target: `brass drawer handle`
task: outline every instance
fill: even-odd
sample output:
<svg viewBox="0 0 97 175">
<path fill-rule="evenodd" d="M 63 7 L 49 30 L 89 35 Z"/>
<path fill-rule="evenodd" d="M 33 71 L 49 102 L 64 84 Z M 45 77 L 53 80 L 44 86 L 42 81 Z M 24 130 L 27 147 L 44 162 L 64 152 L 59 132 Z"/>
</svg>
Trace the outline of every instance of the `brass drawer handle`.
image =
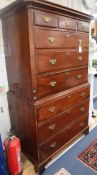
<svg viewBox="0 0 97 175">
<path fill-rule="evenodd" d="M 48 38 L 51 43 L 54 43 L 55 41 L 55 37 L 50 37 Z"/>
<path fill-rule="evenodd" d="M 52 81 L 48 84 L 50 85 L 48 86 L 55 87 L 57 83 L 55 82 L 57 81 Z"/>
<path fill-rule="evenodd" d="M 70 21 L 66 21 L 65 24 L 66 26 L 70 26 Z"/>
<path fill-rule="evenodd" d="M 49 126 L 49 130 L 53 130 L 52 131 L 55 129 L 56 125 L 56 124 L 52 124 L 54 125 Z"/>
<path fill-rule="evenodd" d="M 50 63 L 53 65 L 55 65 L 57 61 L 57 60 L 53 58 L 49 60 L 49 64 Z"/>
<path fill-rule="evenodd" d="M 82 93 L 81 96 L 82 97 L 86 96 L 86 93 Z"/>
<path fill-rule="evenodd" d="M 76 78 L 81 79 L 82 75 L 81 76 L 80 74 L 76 76 L 78 77 Z"/>
<path fill-rule="evenodd" d="M 66 33 L 66 37 L 69 38 L 70 37 L 70 33 Z"/>
<path fill-rule="evenodd" d="M 46 16 L 44 16 L 43 19 L 45 23 L 49 23 L 51 19 L 50 17 Z"/>
<path fill-rule="evenodd" d="M 80 110 L 82 112 L 84 112 L 85 108 L 83 107 L 81 107 Z"/>
<path fill-rule="evenodd" d="M 54 143 L 53 143 L 48 147 L 52 148 L 55 148 L 57 144 L 55 141 Z"/>
<path fill-rule="evenodd" d="M 78 59 L 80 61 L 84 60 L 83 59 L 82 56 L 79 56 Z"/>
<path fill-rule="evenodd" d="M 48 109 L 49 112 L 54 113 L 56 109 L 55 107 L 52 107 Z"/>
<path fill-rule="evenodd" d="M 83 127 L 84 126 L 84 122 L 80 123 L 80 126 Z"/>
</svg>

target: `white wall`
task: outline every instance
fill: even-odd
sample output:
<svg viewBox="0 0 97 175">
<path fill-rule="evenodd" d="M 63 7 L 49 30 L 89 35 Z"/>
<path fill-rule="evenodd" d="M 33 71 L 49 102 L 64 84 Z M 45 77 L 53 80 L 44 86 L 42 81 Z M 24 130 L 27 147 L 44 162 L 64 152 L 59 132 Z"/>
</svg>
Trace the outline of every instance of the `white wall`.
<svg viewBox="0 0 97 175">
<path fill-rule="evenodd" d="M 69 0 L 47 0 L 49 1 L 63 5 L 76 10 L 89 14 L 92 12 L 90 10 L 86 10 L 83 5 L 82 0 L 71 0 L 73 1 Z"/>
<path fill-rule="evenodd" d="M 7 136 L 8 131 L 9 133 L 10 127 L 9 113 L 8 109 L 7 96 L 8 87 L 7 76 L 5 62 L 4 50 L 3 45 L 2 29 L 1 19 L 0 22 L 0 131 L 3 142 L 4 140 Z M 12 0 L 0 0 L 0 9 L 4 7 L 14 1 Z"/>
</svg>

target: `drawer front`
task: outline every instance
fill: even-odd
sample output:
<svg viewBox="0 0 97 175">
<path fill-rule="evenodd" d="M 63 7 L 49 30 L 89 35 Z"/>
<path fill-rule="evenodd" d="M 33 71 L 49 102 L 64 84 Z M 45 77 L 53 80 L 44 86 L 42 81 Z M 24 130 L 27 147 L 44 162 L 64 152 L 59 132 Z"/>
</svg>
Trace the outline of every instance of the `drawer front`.
<svg viewBox="0 0 97 175">
<path fill-rule="evenodd" d="M 88 117 L 89 103 L 89 99 L 82 102 L 82 103 L 74 107 L 70 108 L 66 111 L 60 115 L 56 118 L 52 119 L 44 124 L 40 124 L 38 127 L 39 139 L 39 143 L 40 143 L 44 142 L 60 132 L 60 131 L 64 130 L 65 127 L 75 120 L 76 120 L 83 115 L 87 114 Z"/>
<path fill-rule="evenodd" d="M 36 11 L 34 15 L 35 17 L 35 25 L 46 26 L 54 27 L 58 27 L 58 23 L 57 16 L 50 13 L 43 12 L 39 11 Z"/>
<path fill-rule="evenodd" d="M 39 73 L 48 72 L 62 69 L 66 69 L 79 66 L 88 65 L 88 50 L 85 50 L 81 53 L 78 52 L 78 50 L 70 50 L 54 51 L 43 50 L 41 51 L 37 51 L 37 56 L 36 54 L 37 60 L 37 68 Z"/>
<path fill-rule="evenodd" d="M 86 22 L 80 22 L 79 20 L 78 25 L 78 31 L 87 32 L 89 32 L 89 28 L 90 24 Z"/>
<path fill-rule="evenodd" d="M 75 105 L 76 104 L 78 104 L 82 102 L 82 100 L 84 100 L 88 98 L 90 93 L 90 89 L 89 86 L 87 86 L 83 88 L 79 88 L 79 89 L 72 92 L 71 93 L 67 93 L 67 95 L 63 96 L 59 99 L 56 100 L 52 102 L 47 103 L 49 104 L 43 106 L 38 109 L 37 110 L 37 118 L 38 122 L 41 122 L 52 118 L 56 116 L 69 108 Z"/>
<path fill-rule="evenodd" d="M 89 116 L 85 115 L 81 117 L 79 117 L 81 118 L 73 123 L 70 124 L 72 125 L 67 125 L 65 129 L 59 134 L 54 137 L 46 143 L 45 143 L 39 147 L 40 157 L 40 161 L 42 161 L 53 154 L 55 154 L 58 149 L 59 149 L 63 146 L 74 137 L 88 126 L 88 117 Z"/>
<path fill-rule="evenodd" d="M 83 68 L 76 70 L 74 70 L 62 73 L 58 73 L 53 75 L 46 76 L 38 78 L 38 94 L 40 98 L 56 93 L 62 91 L 66 90 L 81 84 L 88 81 L 88 76 L 87 78 L 88 72 L 87 68 L 81 69 Z"/>
<path fill-rule="evenodd" d="M 77 21 L 73 19 L 65 17 L 61 18 L 59 18 L 59 28 L 63 28 L 68 29 L 77 30 Z"/>
<path fill-rule="evenodd" d="M 75 32 L 68 32 L 56 31 L 52 30 L 40 29 L 36 29 L 35 32 L 35 38 L 36 48 L 74 48 L 79 49 L 79 47 L 86 48 L 88 48 L 89 38 L 88 34 L 82 34 L 77 32 L 73 33 Z"/>
</svg>

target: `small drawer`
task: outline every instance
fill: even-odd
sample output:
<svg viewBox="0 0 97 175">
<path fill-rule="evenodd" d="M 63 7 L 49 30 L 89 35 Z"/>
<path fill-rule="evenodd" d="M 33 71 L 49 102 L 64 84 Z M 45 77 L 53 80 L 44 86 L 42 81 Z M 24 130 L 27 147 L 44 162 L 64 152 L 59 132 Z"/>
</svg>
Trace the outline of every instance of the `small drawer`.
<svg viewBox="0 0 97 175">
<path fill-rule="evenodd" d="M 90 24 L 86 22 L 80 22 L 79 20 L 78 25 L 78 31 L 86 32 L 90 32 L 89 31 Z"/>
<path fill-rule="evenodd" d="M 74 122 L 73 122 L 65 127 L 64 131 L 60 132 L 61 133 L 55 136 L 47 142 L 41 145 L 40 145 L 39 149 L 40 157 L 40 162 L 49 157 L 63 147 L 67 143 L 73 138 L 87 127 L 88 127 L 88 117 L 89 116 L 86 115 L 82 116 L 77 120 Z"/>
<path fill-rule="evenodd" d="M 53 102 L 51 102 L 51 99 L 47 104 L 43 104 L 43 102 L 39 108 L 37 105 L 37 117 L 38 123 L 46 120 L 53 119 L 51 118 L 55 117 L 66 110 L 67 110 L 71 107 L 75 105 L 75 103 L 78 104 L 82 102 L 82 100 L 84 100 L 88 98 L 89 98 L 90 90 L 89 86 L 87 85 L 86 85 L 82 88 L 83 87 L 78 87 L 78 89 L 75 89 L 74 91 L 74 89 L 70 92 L 69 92 L 62 96 L 58 98 L 53 100 Z"/>
<path fill-rule="evenodd" d="M 78 32 L 73 32 L 67 31 L 69 32 L 58 31 L 45 29 L 41 29 L 37 28 L 35 31 L 35 38 L 36 48 L 62 48 L 60 49 L 65 48 L 74 48 L 79 50 L 79 46 L 83 48 L 88 48 L 89 39 L 89 35 L 86 33 L 82 34 Z"/>
<path fill-rule="evenodd" d="M 59 51 L 45 50 L 37 51 L 37 56 L 36 54 L 37 60 L 37 69 L 39 73 L 41 73 L 53 71 L 64 69 L 66 69 L 79 66 L 87 65 L 88 63 L 88 50 L 83 50 L 83 52 L 81 53 L 78 52 L 78 50 L 73 50 L 67 49 L 69 50 L 60 50 L 62 51 L 58 50 Z"/>
<path fill-rule="evenodd" d="M 62 18 L 63 17 L 59 18 L 59 28 L 69 29 L 76 30 L 77 30 L 77 21 L 71 18 L 64 17 Z"/>
<path fill-rule="evenodd" d="M 35 25 L 46 26 L 53 27 L 57 28 L 55 27 L 58 27 L 58 20 L 56 15 L 49 13 L 38 11 L 36 11 L 34 15 L 35 17 Z"/>
<path fill-rule="evenodd" d="M 68 110 L 63 113 L 56 118 L 54 118 L 47 122 L 46 123 L 40 124 L 38 126 L 39 143 L 40 143 L 44 142 L 60 132 L 60 131 L 64 130 L 64 128 L 72 122 L 78 120 L 78 118 L 82 116 L 83 115 L 87 114 L 88 117 L 89 103 L 89 99 L 88 99 L 84 101 L 80 104 L 78 104 L 78 105 L 68 109 Z"/>
<path fill-rule="evenodd" d="M 81 84 L 88 81 L 88 72 L 87 68 L 82 68 L 78 69 L 70 71 L 59 73 L 51 75 L 38 78 L 38 94 L 40 98 L 51 95 L 52 94 L 53 94 L 66 90 Z"/>
</svg>

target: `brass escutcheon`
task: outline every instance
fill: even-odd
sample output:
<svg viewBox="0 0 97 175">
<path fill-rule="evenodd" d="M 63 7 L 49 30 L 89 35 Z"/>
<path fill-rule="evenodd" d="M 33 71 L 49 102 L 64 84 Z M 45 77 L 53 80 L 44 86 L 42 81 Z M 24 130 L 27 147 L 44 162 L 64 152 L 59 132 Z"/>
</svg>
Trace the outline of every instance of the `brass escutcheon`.
<svg viewBox="0 0 97 175">
<path fill-rule="evenodd" d="M 55 148 L 57 144 L 55 141 L 54 143 L 53 143 L 48 147 L 52 148 Z"/>
<path fill-rule="evenodd" d="M 70 38 L 68 37 L 70 37 L 70 33 L 66 33 L 66 37 Z"/>
<path fill-rule="evenodd" d="M 54 130 L 56 126 L 56 124 L 54 124 L 50 126 L 49 127 L 50 130 Z"/>
<path fill-rule="evenodd" d="M 83 127 L 84 126 L 84 122 L 80 123 L 80 126 Z"/>
</svg>

